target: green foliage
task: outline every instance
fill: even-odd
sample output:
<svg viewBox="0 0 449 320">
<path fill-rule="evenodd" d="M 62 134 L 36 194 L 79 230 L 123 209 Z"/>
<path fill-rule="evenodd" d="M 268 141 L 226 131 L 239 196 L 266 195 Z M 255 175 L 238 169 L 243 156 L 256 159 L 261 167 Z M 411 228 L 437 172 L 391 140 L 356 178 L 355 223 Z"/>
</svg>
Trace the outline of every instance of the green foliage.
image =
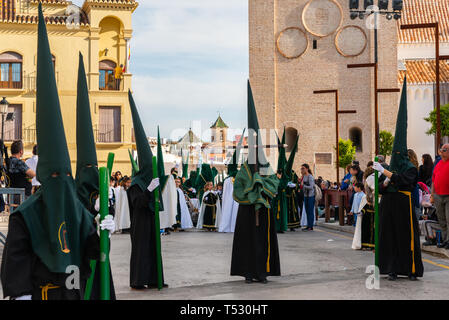
<svg viewBox="0 0 449 320">
<path fill-rule="evenodd" d="M 442 137 L 449 136 L 449 104 L 440 107 L 441 127 L 441 135 Z M 435 135 L 436 133 L 436 109 L 434 109 L 434 110 L 430 112 L 429 117 L 423 119 L 426 121 L 432 124 L 431 128 L 425 133 L 428 135 Z"/>
<path fill-rule="evenodd" d="M 384 130 L 379 132 L 379 151 L 380 155 L 386 156 L 390 156 L 392 153 L 393 146 L 394 140 L 394 136 L 389 132 Z"/>
<path fill-rule="evenodd" d="M 346 168 L 347 165 L 351 164 L 355 157 L 356 152 L 356 148 L 351 140 L 344 140 L 340 138 L 339 143 L 339 167 L 342 168 Z"/>
</svg>

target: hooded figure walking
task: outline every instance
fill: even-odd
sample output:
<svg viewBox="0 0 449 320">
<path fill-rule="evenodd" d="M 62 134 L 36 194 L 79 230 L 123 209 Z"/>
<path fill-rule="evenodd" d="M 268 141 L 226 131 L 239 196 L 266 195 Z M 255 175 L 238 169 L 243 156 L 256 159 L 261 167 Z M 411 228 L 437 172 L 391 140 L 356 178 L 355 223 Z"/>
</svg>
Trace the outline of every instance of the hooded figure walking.
<svg viewBox="0 0 449 320">
<path fill-rule="evenodd" d="M 76 176 L 75 180 L 77 193 L 80 200 L 91 214 L 94 227 L 98 226 L 94 219 L 98 214 L 95 204 L 98 200 L 99 190 L 99 172 L 94 137 L 93 135 L 88 90 L 82 53 L 79 53 L 79 60 L 78 78 L 77 89 L 76 129 L 77 145 L 77 161 Z M 85 297 L 89 300 L 100 300 L 100 271 L 98 260 L 93 272 L 95 272 L 92 284 L 92 288 L 90 297 Z M 115 232 L 115 223 L 112 215 L 108 215 L 104 221 L 108 223 L 110 232 Z M 110 300 L 116 300 L 114 287 L 112 277 L 112 272 L 110 272 Z M 87 283 L 83 283 L 84 288 Z"/>
<path fill-rule="evenodd" d="M 157 288 L 158 283 L 157 262 L 156 237 L 155 214 L 155 201 L 160 201 L 160 210 L 163 211 L 161 198 L 155 200 L 154 193 L 155 189 L 159 187 L 159 178 L 153 176 L 153 165 L 152 161 L 153 155 L 144 131 L 133 97 L 129 91 L 129 100 L 135 132 L 139 171 L 132 178 L 131 187 L 127 190 L 131 221 L 130 233 L 132 246 L 131 250 L 130 271 L 130 287 L 137 290 L 142 290 L 146 288 Z M 162 282 L 164 280 L 162 269 Z"/>
<path fill-rule="evenodd" d="M 19 300 L 80 300 L 83 295 L 82 289 L 72 272 L 79 272 L 81 282 L 88 278 L 90 274 L 89 260 L 99 258 L 99 238 L 92 222 L 92 216 L 78 198 L 71 169 L 71 163 L 67 147 L 52 61 L 41 3 L 39 3 L 36 97 L 36 119 L 37 141 L 39 148 L 39 161 L 37 167 L 37 177 L 42 187 L 11 214 L 1 268 L 1 278 L 4 296 Z"/>
<path fill-rule="evenodd" d="M 243 276 L 248 284 L 255 281 L 267 283 L 267 276 L 280 276 L 280 262 L 275 220 L 275 212 L 271 208 L 270 204 L 278 189 L 280 175 L 259 173 L 259 169 L 266 171 L 271 170 L 262 150 L 262 141 L 259 131 L 259 126 L 250 85 L 248 81 L 248 136 L 249 154 L 248 159 L 241 167 L 235 178 L 233 197 L 239 204 L 233 243 L 231 270 L 231 276 Z"/>
<path fill-rule="evenodd" d="M 412 193 L 418 181 L 418 170 L 409 160 L 407 145 L 407 92 L 406 77 L 404 81 L 398 114 L 392 156 L 389 170 L 385 169 L 380 163 L 375 162 L 373 168 L 387 177 L 379 187 L 379 192 L 382 196 L 379 207 L 379 268 L 380 274 L 388 274 L 388 280 L 396 280 L 398 275 L 408 276 L 412 280 L 422 277 L 424 273 L 421 255 L 419 227 L 412 203 Z"/>
</svg>

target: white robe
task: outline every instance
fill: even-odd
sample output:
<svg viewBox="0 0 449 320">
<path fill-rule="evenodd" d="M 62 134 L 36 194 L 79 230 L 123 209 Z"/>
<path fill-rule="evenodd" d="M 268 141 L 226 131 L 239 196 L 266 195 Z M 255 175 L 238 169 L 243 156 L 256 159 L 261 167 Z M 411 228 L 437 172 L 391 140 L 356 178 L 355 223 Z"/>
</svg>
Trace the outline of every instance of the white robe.
<svg viewBox="0 0 449 320">
<path fill-rule="evenodd" d="M 177 188 L 177 193 L 178 191 L 180 205 L 181 211 L 181 227 L 182 229 L 186 229 L 193 228 L 193 225 L 188 207 L 186 202 L 184 193 L 183 192 L 180 188 Z"/>
<path fill-rule="evenodd" d="M 175 181 L 173 176 L 169 175 L 166 182 L 165 187 L 162 192 L 162 196 L 164 211 L 159 211 L 160 221 L 160 229 L 171 228 L 176 223 L 177 207 L 177 193 Z"/>
<path fill-rule="evenodd" d="M 305 202 L 304 200 L 303 207 L 301 221 L 301 226 L 304 227 L 308 227 L 307 215 L 305 207 Z M 314 205 L 313 212 L 313 225 L 317 225 L 315 223 L 315 207 Z"/>
<path fill-rule="evenodd" d="M 116 230 L 121 230 L 130 228 L 130 216 L 128 199 L 127 194 L 123 187 L 118 187 L 114 189 L 116 201 L 115 206 L 115 215 L 114 219 L 116 226 Z"/>
<path fill-rule="evenodd" d="M 233 198 L 233 178 L 231 177 L 224 180 L 223 186 L 222 209 L 222 214 L 221 221 L 219 225 L 219 232 L 224 232 L 228 233 L 229 232 L 234 233 L 236 221 L 239 205 Z"/>
<path fill-rule="evenodd" d="M 204 214 L 206 206 L 204 202 L 204 198 L 210 193 L 212 193 L 216 194 L 216 192 L 212 191 L 208 191 L 203 194 L 202 200 L 201 207 L 197 223 L 197 228 L 202 230 L 203 226 Z M 216 206 L 217 209 L 216 214 L 215 225 L 216 229 L 220 225 L 222 212 L 220 202 L 218 198 L 217 199 Z"/>
<path fill-rule="evenodd" d="M 352 246 L 352 249 L 357 250 L 363 249 L 362 248 L 362 226 L 363 216 L 361 213 L 362 209 L 364 208 L 367 203 L 367 198 L 365 194 L 362 198 L 359 208 L 359 214 L 357 214 L 356 228 L 355 229 Z M 369 181 L 367 185 L 370 185 Z"/>
</svg>

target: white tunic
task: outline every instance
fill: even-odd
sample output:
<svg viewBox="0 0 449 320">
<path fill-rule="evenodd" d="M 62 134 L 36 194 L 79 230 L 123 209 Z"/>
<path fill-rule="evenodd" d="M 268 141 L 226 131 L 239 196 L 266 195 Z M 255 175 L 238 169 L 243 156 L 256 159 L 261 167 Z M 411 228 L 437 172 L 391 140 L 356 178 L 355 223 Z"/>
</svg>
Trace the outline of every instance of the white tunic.
<svg viewBox="0 0 449 320">
<path fill-rule="evenodd" d="M 239 205 L 233 198 L 233 177 L 230 177 L 224 180 L 223 187 L 222 210 L 222 216 L 221 221 L 219 225 L 219 232 L 224 232 L 228 233 L 229 232 L 234 233 L 236 221 Z"/>
<path fill-rule="evenodd" d="M 173 176 L 169 175 L 166 182 L 165 187 L 162 191 L 162 196 L 164 211 L 159 211 L 160 221 L 160 229 L 170 228 L 176 223 L 177 207 L 177 193 L 175 181 Z"/>
<path fill-rule="evenodd" d="M 114 189 L 116 198 L 115 209 L 115 215 L 114 219 L 116 226 L 116 230 L 121 230 L 130 228 L 130 216 L 128 199 L 126 190 L 120 186 Z"/>
<path fill-rule="evenodd" d="M 304 200 L 303 207 L 303 208 L 301 220 L 301 226 L 303 227 L 307 227 L 308 225 L 307 219 L 307 215 L 305 207 L 305 202 Z M 313 221 L 314 219 L 313 225 L 317 225 L 315 223 L 315 206 L 313 209 Z"/>
<path fill-rule="evenodd" d="M 204 198 L 210 193 L 216 194 L 216 192 L 212 191 L 208 191 L 203 194 L 201 208 L 198 219 L 197 223 L 197 227 L 198 229 L 202 229 L 203 228 L 204 214 L 206 206 L 204 202 Z M 218 228 L 219 224 L 220 225 L 222 213 L 219 199 L 217 197 L 216 208 L 217 208 L 216 215 L 215 227 Z"/>
<path fill-rule="evenodd" d="M 178 191 L 179 199 L 179 204 L 181 208 L 181 228 L 184 229 L 188 229 L 193 228 L 192 218 L 190 215 L 189 209 L 187 206 L 186 200 L 184 193 L 179 187 L 178 189 L 175 189 Z"/>
</svg>

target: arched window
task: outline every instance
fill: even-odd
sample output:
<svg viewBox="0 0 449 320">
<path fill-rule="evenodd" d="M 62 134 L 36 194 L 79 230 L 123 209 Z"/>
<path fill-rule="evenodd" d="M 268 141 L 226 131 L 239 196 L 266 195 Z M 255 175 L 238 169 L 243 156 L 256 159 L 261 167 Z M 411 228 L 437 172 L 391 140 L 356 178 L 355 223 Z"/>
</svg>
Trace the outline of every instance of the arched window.
<svg viewBox="0 0 449 320">
<path fill-rule="evenodd" d="M 297 129 L 291 127 L 287 127 L 289 128 L 286 128 L 286 143 L 288 146 L 286 149 L 287 152 L 291 152 L 294 147 L 298 133 Z M 299 150 L 295 151 L 298 152 L 298 151 Z"/>
<path fill-rule="evenodd" d="M 102 90 L 115 90 L 115 85 L 114 70 L 116 66 L 116 63 L 110 60 L 102 60 L 99 64 L 99 89 Z"/>
<path fill-rule="evenodd" d="M 363 151 L 362 142 L 362 130 L 359 128 L 354 127 L 349 130 L 349 138 L 353 143 L 353 144 L 356 148 L 356 152 L 361 152 Z"/>
<path fill-rule="evenodd" d="M 0 88 L 18 89 L 22 89 L 22 57 L 20 54 L 13 52 L 5 52 L 0 55 Z"/>
</svg>

